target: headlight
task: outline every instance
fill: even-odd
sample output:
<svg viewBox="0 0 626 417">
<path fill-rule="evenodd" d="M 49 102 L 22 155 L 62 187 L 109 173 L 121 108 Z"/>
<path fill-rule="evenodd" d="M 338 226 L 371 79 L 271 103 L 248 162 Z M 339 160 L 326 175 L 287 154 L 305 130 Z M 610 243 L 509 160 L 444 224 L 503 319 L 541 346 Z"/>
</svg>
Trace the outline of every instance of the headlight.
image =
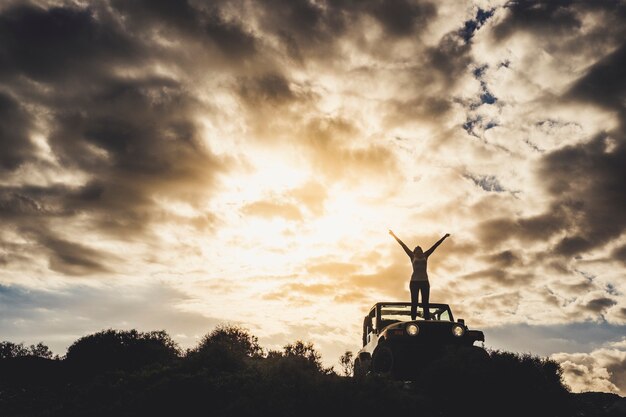
<svg viewBox="0 0 626 417">
<path fill-rule="evenodd" d="M 452 334 L 457 337 L 460 337 L 464 335 L 465 331 L 463 327 L 459 325 L 454 325 L 452 328 Z"/>
<path fill-rule="evenodd" d="M 419 332 L 419 328 L 417 325 L 413 324 L 409 324 L 406 328 L 407 333 L 411 336 L 416 336 Z"/>
</svg>

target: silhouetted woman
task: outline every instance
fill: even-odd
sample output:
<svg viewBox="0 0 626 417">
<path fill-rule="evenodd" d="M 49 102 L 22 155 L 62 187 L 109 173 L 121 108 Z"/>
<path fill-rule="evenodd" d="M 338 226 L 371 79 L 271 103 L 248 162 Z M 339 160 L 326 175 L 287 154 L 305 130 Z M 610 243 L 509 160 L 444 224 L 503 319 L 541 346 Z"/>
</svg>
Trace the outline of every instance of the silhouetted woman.
<svg viewBox="0 0 626 417">
<path fill-rule="evenodd" d="M 430 318 L 429 305 L 428 307 L 429 300 L 430 286 L 427 273 L 427 262 L 428 258 L 441 243 L 450 235 L 446 234 L 429 249 L 425 253 L 419 245 L 412 251 L 389 229 L 389 234 L 394 237 L 396 241 L 400 244 L 411 260 L 413 270 L 410 282 L 411 304 L 411 314 L 412 320 L 416 320 L 417 312 L 418 294 L 421 292 L 423 308 L 424 308 L 424 319 L 429 320 Z"/>
</svg>

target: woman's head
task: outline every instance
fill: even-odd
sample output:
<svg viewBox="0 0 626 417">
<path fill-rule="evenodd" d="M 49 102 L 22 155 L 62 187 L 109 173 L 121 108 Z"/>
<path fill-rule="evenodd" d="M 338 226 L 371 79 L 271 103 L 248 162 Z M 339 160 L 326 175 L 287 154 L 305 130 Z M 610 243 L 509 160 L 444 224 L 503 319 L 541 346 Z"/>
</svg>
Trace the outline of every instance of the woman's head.
<svg viewBox="0 0 626 417">
<path fill-rule="evenodd" d="M 418 255 L 423 255 L 423 251 L 421 247 L 422 246 L 416 246 L 414 249 L 414 254 L 420 256 Z"/>
</svg>

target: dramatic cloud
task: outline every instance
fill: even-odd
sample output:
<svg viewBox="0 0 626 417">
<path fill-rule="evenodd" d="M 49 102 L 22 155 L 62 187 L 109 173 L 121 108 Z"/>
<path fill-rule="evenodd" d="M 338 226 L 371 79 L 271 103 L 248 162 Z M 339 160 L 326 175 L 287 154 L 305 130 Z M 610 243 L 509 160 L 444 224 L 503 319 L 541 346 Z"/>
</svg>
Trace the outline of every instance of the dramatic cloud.
<svg viewBox="0 0 626 417">
<path fill-rule="evenodd" d="M 452 235 L 428 261 L 433 300 L 450 303 L 457 316 L 487 330 L 487 345 L 557 355 L 573 388 L 623 392 L 623 359 L 612 344 L 626 323 L 626 127 L 624 67 L 626 54 L 626 7 L 622 1 L 469 1 L 219 0 L 4 1 L 0 8 L 0 301 L 4 337 L 58 340 L 108 326 L 152 326 L 190 337 L 221 321 L 243 322 L 274 347 L 304 337 L 319 343 L 330 364 L 341 350 L 358 348 L 361 317 L 376 300 L 406 299 L 410 265 L 402 249 L 386 234 L 391 227 L 409 246 L 429 246 L 445 233 Z M 47 329 L 31 325 L 39 308 L 56 324 Z M 598 346 L 588 343 L 593 325 L 605 329 Z M 80 298 L 98 301 L 101 313 L 93 315 Z M 575 328 L 560 344 L 551 332 Z"/>
<path fill-rule="evenodd" d="M 598 349 L 588 353 L 575 353 L 571 354 L 563 353 L 553 354 L 552 358 L 560 362 L 563 368 L 565 381 L 573 390 L 580 391 L 586 391 L 590 390 L 597 391 L 613 392 L 623 396 L 626 392 L 626 344 L 624 340 L 607 345 L 607 347 Z"/>
</svg>

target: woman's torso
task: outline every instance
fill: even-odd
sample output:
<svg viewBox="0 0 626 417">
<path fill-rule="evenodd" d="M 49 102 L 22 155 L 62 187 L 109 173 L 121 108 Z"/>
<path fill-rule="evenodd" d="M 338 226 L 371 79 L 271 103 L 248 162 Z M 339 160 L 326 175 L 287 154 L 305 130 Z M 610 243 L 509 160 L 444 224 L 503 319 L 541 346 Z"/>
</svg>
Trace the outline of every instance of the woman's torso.
<svg viewBox="0 0 626 417">
<path fill-rule="evenodd" d="M 415 255 L 412 259 L 413 272 L 411 276 L 411 281 L 428 281 L 427 268 L 427 257 L 423 256 L 420 257 Z"/>
</svg>

